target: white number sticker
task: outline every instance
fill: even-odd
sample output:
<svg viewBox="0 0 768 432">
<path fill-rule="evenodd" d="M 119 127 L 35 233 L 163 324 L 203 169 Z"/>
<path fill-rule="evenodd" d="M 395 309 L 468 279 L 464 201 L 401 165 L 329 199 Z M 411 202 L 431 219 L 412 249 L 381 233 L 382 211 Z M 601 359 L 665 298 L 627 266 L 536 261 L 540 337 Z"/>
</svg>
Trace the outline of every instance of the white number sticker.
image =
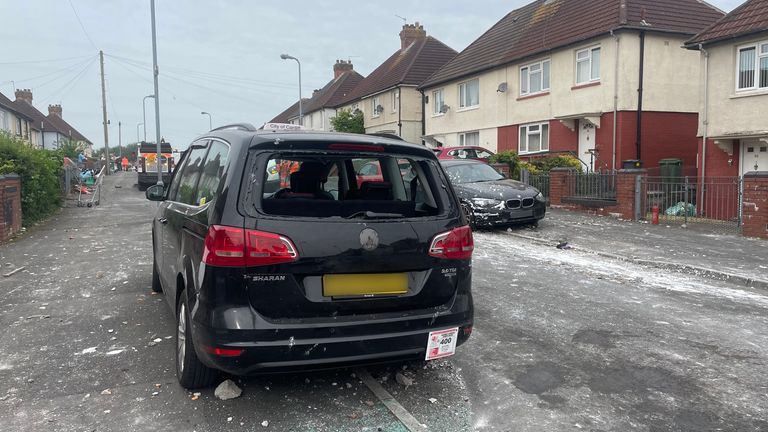
<svg viewBox="0 0 768 432">
<path fill-rule="evenodd" d="M 439 331 L 430 332 L 427 345 L 425 360 L 433 360 L 453 355 L 455 353 L 458 336 L 458 327 Z"/>
</svg>

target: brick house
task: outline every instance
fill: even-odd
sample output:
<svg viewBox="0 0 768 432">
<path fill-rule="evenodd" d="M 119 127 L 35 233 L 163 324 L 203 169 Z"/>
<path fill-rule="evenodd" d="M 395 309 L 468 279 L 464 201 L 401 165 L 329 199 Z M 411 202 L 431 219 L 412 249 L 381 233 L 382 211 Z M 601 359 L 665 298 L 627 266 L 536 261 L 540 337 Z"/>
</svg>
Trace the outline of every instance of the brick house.
<svg viewBox="0 0 768 432">
<path fill-rule="evenodd" d="M 699 88 L 692 76 L 698 76 L 700 65 L 698 57 L 680 48 L 684 42 L 722 17 L 723 12 L 699 0 L 593 0 L 538 0 L 509 13 L 421 85 L 426 101 L 426 136 L 434 146 L 480 145 L 496 151 L 515 150 L 525 159 L 569 152 L 578 157 L 588 170 L 621 169 L 621 160 L 640 159 L 651 169 L 663 158 L 681 158 L 685 166 L 695 169 L 696 165 Z"/>
<path fill-rule="evenodd" d="M 363 112 L 366 133 L 390 133 L 401 137 L 410 142 L 421 142 L 424 134 L 423 112 L 423 100 L 417 86 L 453 58 L 457 52 L 432 36 L 428 36 L 423 26 L 417 22 L 413 24 L 405 24 L 399 34 L 401 47 L 357 85 L 351 93 L 338 104 L 337 109 L 359 110 Z"/>
<path fill-rule="evenodd" d="M 303 126 L 309 130 L 331 131 L 330 119 L 336 115 L 336 107 L 363 79 L 362 75 L 356 72 L 351 61 L 337 60 L 333 68 L 334 78 L 322 88 L 314 91 L 312 97 L 308 99 L 302 99 L 302 108 Z M 298 101 L 270 121 L 274 123 L 284 123 L 299 124 Z"/>
<path fill-rule="evenodd" d="M 49 105 L 48 110 L 49 112 L 48 117 L 34 107 L 32 90 L 27 89 L 18 89 L 15 93 L 16 100 L 13 102 L 13 106 L 17 111 L 22 113 L 31 119 L 30 124 L 30 137 L 29 141 L 36 147 L 52 149 L 57 147 L 62 143 L 68 140 L 72 140 L 81 145 L 86 155 L 91 157 L 93 149 L 93 144 L 78 131 L 62 118 L 62 110 L 61 105 Z"/>
<path fill-rule="evenodd" d="M 32 118 L 16 109 L 13 102 L 0 92 L 0 131 L 3 131 L 10 135 L 29 142 L 33 138 L 31 124 Z"/>
<path fill-rule="evenodd" d="M 749 172 L 768 172 L 768 0 L 749 0 L 686 42 L 685 48 L 699 51 L 701 64 L 700 85 L 702 96 L 698 129 L 699 143 L 699 173 L 700 177 L 727 176 L 742 176 Z"/>
</svg>

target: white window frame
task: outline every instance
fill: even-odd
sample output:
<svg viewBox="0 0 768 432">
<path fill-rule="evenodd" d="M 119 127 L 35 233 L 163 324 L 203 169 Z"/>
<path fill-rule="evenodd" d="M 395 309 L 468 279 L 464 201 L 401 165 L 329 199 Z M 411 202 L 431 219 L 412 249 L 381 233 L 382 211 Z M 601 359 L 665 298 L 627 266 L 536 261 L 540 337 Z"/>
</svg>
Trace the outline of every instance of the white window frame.
<svg viewBox="0 0 768 432">
<path fill-rule="evenodd" d="M 459 106 L 459 110 L 468 110 L 477 108 L 480 104 L 480 91 L 479 78 L 475 78 L 470 80 L 465 81 L 458 84 Z M 477 82 L 477 103 L 473 105 L 468 105 L 464 103 L 466 98 L 468 85 L 473 82 Z"/>
<path fill-rule="evenodd" d="M 594 69 L 593 66 L 594 52 L 597 51 L 601 53 L 598 56 L 598 62 L 602 62 L 601 46 L 597 45 L 575 51 L 575 81 L 576 85 L 588 84 L 600 81 L 600 64 L 598 64 L 597 77 L 593 76 Z M 589 78 L 585 80 L 580 81 L 578 76 L 579 70 L 579 63 L 586 62 L 589 66 Z M 583 53 L 587 53 L 586 57 L 582 59 L 579 59 L 579 55 Z"/>
<path fill-rule="evenodd" d="M 371 99 L 371 105 L 372 109 L 371 114 L 371 118 L 376 118 L 380 117 L 381 113 L 377 112 L 376 107 L 381 104 L 378 102 L 380 101 L 379 96 L 376 96 Z"/>
<path fill-rule="evenodd" d="M 549 139 L 550 131 L 548 122 L 542 122 L 540 123 L 536 123 L 521 125 L 519 126 L 518 139 L 518 152 L 520 155 L 527 154 L 532 154 L 549 152 Z M 528 151 L 528 144 L 532 135 L 540 135 L 540 149 L 535 151 Z M 525 131 L 525 144 L 522 139 L 523 131 Z M 543 132 L 543 129 L 546 125 L 546 136 Z M 532 127 L 538 128 L 534 131 L 530 131 Z M 544 144 L 546 144 L 546 148 L 544 148 Z"/>
<path fill-rule="evenodd" d="M 478 147 L 480 144 L 480 140 L 479 131 L 467 131 L 469 132 L 459 133 L 458 136 L 458 140 L 459 146 L 463 146 Z M 466 136 L 468 135 L 476 135 L 477 137 L 477 143 L 475 144 L 467 144 L 466 141 Z"/>
<path fill-rule="evenodd" d="M 760 64 L 761 60 L 768 57 L 768 40 L 762 40 L 764 41 L 753 42 L 753 43 L 737 46 L 736 50 L 735 71 L 735 91 L 740 92 L 761 91 L 768 90 L 768 85 L 764 87 L 760 87 Z M 741 50 L 752 48 L 755 50 L 755 59 L 754 68 L 753 85 L 750 87 L 739 87 L 740 79 L 740 68 L 741 64 L 740 57 Z"/>
<path fill-rule="evenodd" d="M 391 105 L 392 103 L 391 112 L 396 114 L 399 108 L 400 92 L 400 90 L 399 89 L 395 89 L 391 94 Z"/>
<path fill-rule="evenodd" d="M 441 116 L 445 114 L 439 111 L 441 107 L 445 102 L 445 97 L 444 88 L 440 88 L 432 92 L 432 106 L 433 104 L 432 113 L 433 116 Z"/>
<path fill-rule="evenodd" d="M 540 94 L 549 92 L 551 87 L 551 59 L 547 58 L 536 62 L 529 63 L 520 67 L 519 71 L 520 81 L 520 96 L 526 96 Z M 533 92 L 531 90 L 531 74 L 530 72 L 532 67 L 537 67 L 541 75 L 540 90 Z M 547 87 L 544 86 L 545 80 L 545 70 L 548 72 L 549 77 L 547 77 Z M 525 83 L 524 80 L 524 70 L 525 72 Z M 548 66 L 545 68 L 545 64 Z"/>
</svg>

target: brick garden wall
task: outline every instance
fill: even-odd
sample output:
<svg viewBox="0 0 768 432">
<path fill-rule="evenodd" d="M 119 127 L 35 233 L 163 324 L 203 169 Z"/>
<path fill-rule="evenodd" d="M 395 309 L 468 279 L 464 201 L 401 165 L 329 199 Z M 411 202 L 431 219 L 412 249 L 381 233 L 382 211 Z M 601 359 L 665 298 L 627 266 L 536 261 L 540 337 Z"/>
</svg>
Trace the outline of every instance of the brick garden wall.
<svg viewBox="0 0 768 432">
<path fill-rule="evenodd" d="M 6 242 L 12 236 L 20 232 L 22 225 L 21 200 L 21 182 L 19 176 L 12 174 L 0 176 L 0 243 Z"/>
<path fill-rule="evenodd" d="M 743 207 L 742 232 L 744 236 L 768 239 L 768 172 L 753 172 L 745 174 L 743 188 Z"/>
</svg>

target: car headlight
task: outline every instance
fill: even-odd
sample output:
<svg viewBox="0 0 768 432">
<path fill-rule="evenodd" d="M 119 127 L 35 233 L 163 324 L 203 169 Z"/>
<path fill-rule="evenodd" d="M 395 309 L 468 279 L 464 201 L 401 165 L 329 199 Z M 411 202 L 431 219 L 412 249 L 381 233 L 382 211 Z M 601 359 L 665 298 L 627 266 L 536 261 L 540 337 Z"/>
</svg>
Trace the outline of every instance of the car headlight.
<svg viewBox="0 0 768 432">
<path fill-rule="evenodd" d="M 473 205 L 477 207 L 484 208 L 488 208 L 495 207 L 500 205 L 504 202 L 496 199 L 478 198 L 471 199 Z"/>
<path fill-rule="evenodd" d="M 540 191 L 534 198 L 538 201 L 541 202 L 546 202 L 546 198 L 544 196 Z"/>
</svg>

